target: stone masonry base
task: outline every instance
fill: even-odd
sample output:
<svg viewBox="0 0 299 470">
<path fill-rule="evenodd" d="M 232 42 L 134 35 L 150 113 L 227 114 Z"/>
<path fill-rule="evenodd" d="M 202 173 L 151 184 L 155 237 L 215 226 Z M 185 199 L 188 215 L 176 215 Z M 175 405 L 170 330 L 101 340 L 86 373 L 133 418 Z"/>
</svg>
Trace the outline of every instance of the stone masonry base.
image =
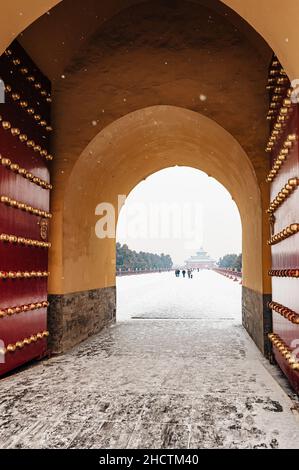
<svg viewBox="0 0 299 470">
<path fill-rule="evenodd" d="M 262 294 L 254 291 L 244 286 L 242 288 L 242 321 L 243 325 L 247 331 L 261 351 L 267 358 L 271 359 L 271 350 L 270 343 L 267 334 L 272 331 L 272 313 L 267 305 L 271 298 L 271 294 Z"/>
<path fill-rule="evenodd" d="M 49 295 L 48 328 L 50 335 L 48 343 L 50 354 L 58 354 L 66 351 L 90 336 L 99 332 L 105 327 L 115 322 L 116 312 L 116 287 L 107 287 L 98 289 L 61 295 Z"/>
</svg>

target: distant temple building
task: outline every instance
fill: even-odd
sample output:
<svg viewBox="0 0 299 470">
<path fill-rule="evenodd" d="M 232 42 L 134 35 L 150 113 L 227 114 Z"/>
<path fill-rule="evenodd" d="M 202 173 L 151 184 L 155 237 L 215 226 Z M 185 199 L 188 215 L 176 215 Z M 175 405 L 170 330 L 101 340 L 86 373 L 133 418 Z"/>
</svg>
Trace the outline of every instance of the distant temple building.
<svg viewBox="0 0 299 470">
<path fill-rule="evenodd" d="M 199 251 L 193 256 L 186 260 L 186 265 L 187 269 L 205 269 L 214 268 L 216 265 L 216 261 L 211 258 L 205 250 L 201 247 Z"/>
</svg>

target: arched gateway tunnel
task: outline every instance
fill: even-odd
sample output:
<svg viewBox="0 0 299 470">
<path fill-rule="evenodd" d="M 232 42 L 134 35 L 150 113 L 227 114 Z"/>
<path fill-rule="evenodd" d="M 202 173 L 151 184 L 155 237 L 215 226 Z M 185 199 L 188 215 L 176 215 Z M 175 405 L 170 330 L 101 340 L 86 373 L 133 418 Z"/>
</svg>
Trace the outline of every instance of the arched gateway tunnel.
<svg viewBox="0 0 299 470">
<path fill-rule="evenodd" d="M 51 355 L 64 354 L 59 359 L 81 343 L 80 350 L 84 350 L 84 341 L 115 322 L 116 297 L 115 278 L 115 238 L 97 238 L 95 227 L 99 218 L 95 209 L 103 200 L 117 208 L 119 195 L 127 195 L 140 181 L 159 170 L 176 165 L 187 166 L 202 170 L 219 181 L 230 193 L 239 208 L 242 225 L 243 280 L 242 287 L 242 324 L 266 360 L 277 363 L 295 391 L 299 392 L 299 360 L 296 356 L 299 327 L 299 280 L 298 147 L 297 99 L 291 83 L 299 76 L 299 60 L 297 55 L 299 2 L 289 0 L 287 7 L 278 0 L 242 2 L 236 0 L 158 1 L 113 0 L 100 2 L 93 0 L 34 1 L 11 0 L 2 10 L 0 75 L 5 85 L 5 104 L 1 104 L 0 147 L 1 215 L 0 270 L 2 361 L 0 374 L 15 373 L 2 380 L 4 387 L 31 371 L 13 372 L 21 365 Z M 32 370 L 45 367 L 49 359 L 45 359 Z"/>
</svg>

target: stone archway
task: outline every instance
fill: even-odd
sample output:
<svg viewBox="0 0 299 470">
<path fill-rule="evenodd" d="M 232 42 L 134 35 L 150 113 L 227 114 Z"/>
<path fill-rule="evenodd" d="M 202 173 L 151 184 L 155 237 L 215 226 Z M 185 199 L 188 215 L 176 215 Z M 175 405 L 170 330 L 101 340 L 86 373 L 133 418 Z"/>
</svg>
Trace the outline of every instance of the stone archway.
<svg viewBox="0 0 299 470">
<path fill-rule="evenodd" d="M 68 218 L 72 211 L 67 191 L 72 185 L 81 197 L 86 178 L 85 171 L 93 167 L 92 154 L 85 164 L 86 168 L 80 167 L 85 149 L 115 123 L 144 109 L 165 105 L 189 109 L 217 123 L 243 150 L 252 165 L 251 170 L 261 195 L 256 207 L 261 219 L 258 224 L 249 224 L 251 232 L 243 236 L 252 237 L 255 241 L 257 269 L 252 269 L 250 283 L 247 274 L 244 289 L 244 323 L 261 350 L 265 351 L 264 326 L 266 316 L 270 317 L 265 300 L 271 290 L 269 278 L 266 274 L 270 259 L 270 251 L 266 244 L 268 229 L 266 217 L 262 212 L 269 204 L 269 191 L 265 181 L 269 163 L 263 152 L 267 134 L 266 115 L 266 95 L 264 87 L 271 52 L 259 35 L 239 17 L 217 0 L 180 1 L 174 2 L 140 2 L 133 0 L 112 1 L 100 8 L 98 2 L 87 0 L 83 10 L 81 0 L 63 0 L 59 5 L 25 31 L 20 41 L 53 82 L 54 107 L 53 122 L 55 128 L 53 151 L 55 157 L 52 170 L 53 181 L 55 189 L 52 194 L 53 221 L 51 231 L 53 247 L 50 254 L 51 274 L 49 288 L 52 298 L 51 318 L 56 326 L 53 339 L 54 349 L 66 349 L 95 331 L 99 323 L 94 314 L 99 303 L 94 290 L 113 287 L 112 250 L 107 246 L 99 264 L 104 263 L 101 275 L 96 271 L 81 269 L 78 282 L 72 269 L 84 264 L 90 253 L 91 245 L 85 243 L 85 248 L 76 247 L 76 229 Z M 82 292 L 80 303 L 86 306 L 85 297 L 95 296 L 95 307 L 91 308 L 89 318 L 92 326 L 82 319 L 82 331 L 71 332 L 78 319 L 72 306 L 66 315 L 65 302 L 72 304 L 72 294 Z M 215 177 L 225 185 L 237 200 L 250 179 L 243 182 L 240 173 L 234 172 L 235 186 L 224 178 L 225 170 Z M 164 156 L 157 166 L 148 166 L 141 160 L 143 168 L 118 165 L 125 175 L 128 167 L 141 178 L 158 168 L 163 168 L 163 159 L 167 162 L 168 157 Z M 20 22 L 18 28 L 42 13 L 36 4 Z M 116 170 L 114 158 L 102 169 L 108 180 Z M 186 136 L 178 145 L 185 148 L 194 145 Z M 87 238 L 92 226 L 85 223 L 79 224 Z M 83 36 L 85 26 L 90 24 L 90 35 Z M 113 310 L 113 293 L 109 298 L 109 311 Z M 250 13 L 246 8 L 243 13 L 249 23 Z M 82 46 L 78 52 L 78 36 L 82 37 Z M 248 256 L 247 266 L 251 266 L 254 256 Z M 210 137 L 212 142 L 214 129 L 209 127 Z M 73 179 L 79 167 L 82 175 Z M 122 192 L 129 191 L 129 179 Z M 164 141 L 162 137 L 158 148 L 163 149 Z M 58 32 L 53 39 L 53 24 Z M 107 198 L 113 194 L 103 192 L 103 197 Z M 181 164 L 188 164 L 186 154 Z M 258 54 L 266 46 L 265 55 Z M 170 57 L 170 67 L 164 54 Z M 169 142 L 168 148 L 172 148 L 175 142 Z M 65 35 L 64 25 L 69 24 Z M 143 77 L 137 74 L 143 69 Z M 164 38 L 160 31 L 167 33 Z M 92 16 L 98 20 L 91 21 Z M 57 57 L 58 49 L 62 51 Z"/>
<path fill-rule="evenodd" d="M 252 165 L 246 154 L 237 141 L 226 131 L 211 119 L 192 111 L 172 106 L 154 106 L 131 113 L 115 121 L 100 132 L 83 151 L 74 167 L 65 190 L 62 219 L 63 244 L 61 248 L 61 258 L 53 259 L 52 271 L 61 272 L 61 294 L 53 295 L 50 316 L 54 351 L 61 352 L 99 330 L 114 318 L 115 298 L 115 239 L 98 239 L 95 234 L 95 225 L 98 218 L 95 214 L 95 208 L 101 202 L 108 202 L 117 207 L 118 194 L 128 194 L 135 185 L 145 177 L 159 170 L 176 164 L 198 168 L 217 179 L 231 194 L 239 208 L 243 229 L 244 284 L 243 289 L 243 322 L 259 347 L 264 351 L 263 284 L 262 220 L 262 205 L 260 191 Z"/>
</svg>

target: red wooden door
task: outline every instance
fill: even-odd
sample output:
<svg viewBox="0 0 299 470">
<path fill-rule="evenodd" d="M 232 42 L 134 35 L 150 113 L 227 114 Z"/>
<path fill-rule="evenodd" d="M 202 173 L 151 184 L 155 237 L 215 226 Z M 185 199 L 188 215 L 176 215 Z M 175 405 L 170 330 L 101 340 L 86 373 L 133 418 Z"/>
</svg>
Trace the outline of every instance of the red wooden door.
<svg viewBox="0 0 299 470">
<path fill-rule="evenodd" d="M 297 188 L 299 184 L 298 120 L 298 105 L 290 87 L 289 81 L 276 57 L 274 56 L 269 73 L 270 108 L 268 118 L 270 122 L 270 137 L 266 150 L 271 153 L 271 159 L 272 167 L 267 179 L 271 186 L 271 203 L 268 210 L 271 228 L 268 242 L 271 246 L 272 256 L 272 268 L 269 273 L 272 278 L 272 301 L 270 305 L 273 317 L 273 333 L 269 335 L 273 348 L 274 355 L 276 360 L 297 392 L 299 392 L 299 192 Z"/>
<path fill-rule="evenodd" d="M 41 73 L 18 43 L 14 42 L 0 58 L 0 76 L 5 86 L 5 103 L 0 105 L 0 263 L 0 376 L 32 359 L 45 355 L 47 348 L 47 292 L 48 270 L 48 226 L 51 216 L 49 209 L 50 180 L 49 165 L 52 158 L 49 152 L 49 140 L 51 132 L 50 121 L 50 84 L 46 77 Z"/>
</svg>

